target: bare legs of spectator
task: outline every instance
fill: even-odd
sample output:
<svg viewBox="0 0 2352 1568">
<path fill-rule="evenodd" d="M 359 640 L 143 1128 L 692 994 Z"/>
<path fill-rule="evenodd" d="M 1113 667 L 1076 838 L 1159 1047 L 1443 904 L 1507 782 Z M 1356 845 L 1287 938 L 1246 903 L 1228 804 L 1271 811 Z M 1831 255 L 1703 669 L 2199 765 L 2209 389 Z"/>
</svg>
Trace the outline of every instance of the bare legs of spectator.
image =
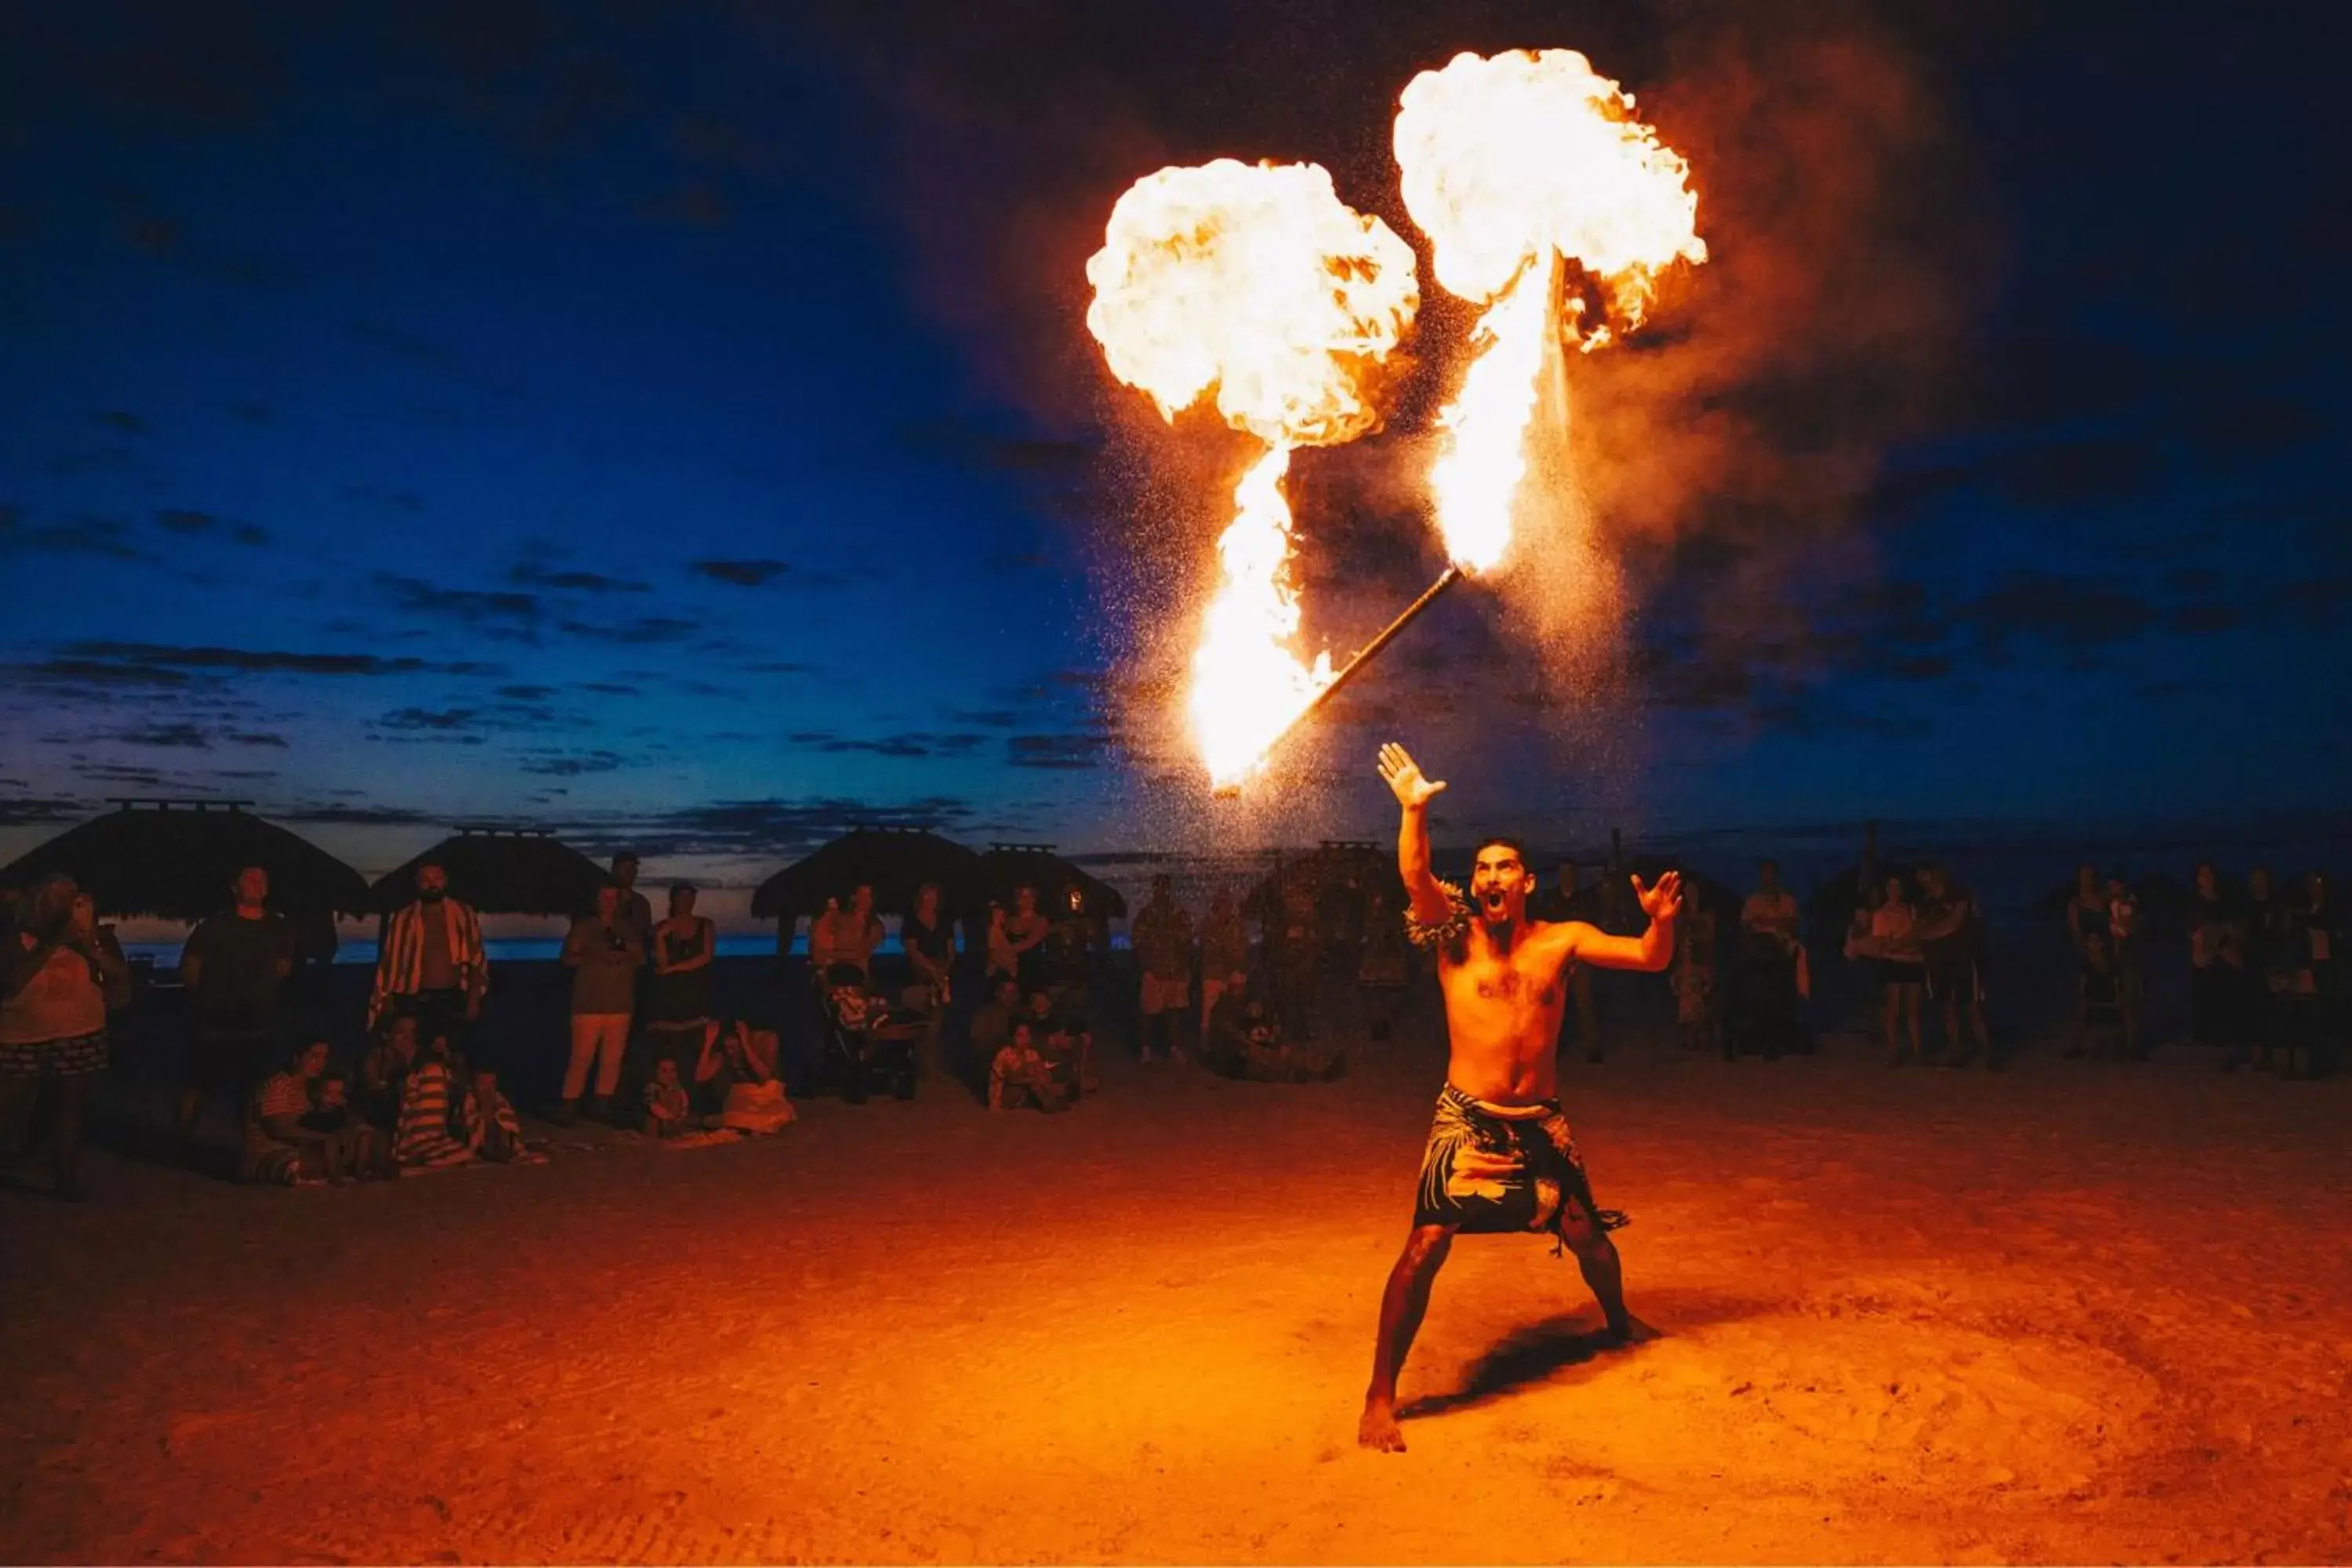
<svg viewBox="0 0 2352 1568">
<path fill-rule="evenodd" d="M 89 1074 L 78 1073 L 55 1077 L 55 1112 L 50 1135 L 54 1194 L 64 1200 L 79 1202 L 86 1196 L 79 1175 Z M 0 1129 L 9 1135 L 13 1143 L 7 1153 L 11 1166 L 23 1156 L 24 1146 L 15 1142 L 19 1128 L 28 1128 L 43 1079 L 33 1076 L 0 1078 Z"/>
</svg>

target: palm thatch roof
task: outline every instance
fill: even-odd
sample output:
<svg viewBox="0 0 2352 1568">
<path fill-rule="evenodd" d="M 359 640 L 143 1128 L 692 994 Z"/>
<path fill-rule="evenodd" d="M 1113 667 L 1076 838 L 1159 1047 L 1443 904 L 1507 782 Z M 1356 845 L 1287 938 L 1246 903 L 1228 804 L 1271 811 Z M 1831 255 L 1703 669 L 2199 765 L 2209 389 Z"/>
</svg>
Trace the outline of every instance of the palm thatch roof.
<svg viewBox="0 0 2352 1568">
<path fill-rule="evenodd" d="M 607 870 L 547 831 L 459 826 L 455 834 L 378 879 L 370 889 L 368 910 L 384 914 L 405 906 L 415 898 L 415 872 L 427 863 L 441 865 L 447 876 L 449 895 L 485 914 L 578 915 L 593 908 L 597 889 L 609 879 Z"/>
<path fill-rule="evenodd" d="M 68 830 L 0 869 L 0 885 L 24 887 L 55 873 L 70 876 L 107 916 L 197 921 L 227 906 L 232 878 L 247 866 L 261 866 L 270 874 L 272 907 L 289 915 L 322 916 L 365 910 L 368 886 L 355 870 L 301 837 L 244 809 L 250 802 L 115 798 L 115 809 Z"/>
<path fill-rule="evenodd" d="M 1058 910 L 1069 908 L 1072 892 L 1078 896 L 1078 911 L 1095 919 L 1124 918 L 1128 909 L 1125 899 L 1114 889 L 1054 852 L 1053 845 L 992 843 L 987 852 L 978 857 L 985 895 L 1010 903 L 1014 890 L 1023 885 L 1036 888 L 1041 910 Z"/>
<path fill-rule="evenodd" d="M 911 907 L 918 890 L 927 881 L 940 884 L 949 910 L 970 910 L 979 900 L 983 880 L 980 857 L 968 848 L 922 827 L 867 826 L 854 829 L 767 879 L 756 890 L 751 907 L 754 918 L 791 920 L 821 911 L 827 897 L 846 898 L 857 884 L 871 884 L 878 910 L 901 914 Z"/>
</svg>

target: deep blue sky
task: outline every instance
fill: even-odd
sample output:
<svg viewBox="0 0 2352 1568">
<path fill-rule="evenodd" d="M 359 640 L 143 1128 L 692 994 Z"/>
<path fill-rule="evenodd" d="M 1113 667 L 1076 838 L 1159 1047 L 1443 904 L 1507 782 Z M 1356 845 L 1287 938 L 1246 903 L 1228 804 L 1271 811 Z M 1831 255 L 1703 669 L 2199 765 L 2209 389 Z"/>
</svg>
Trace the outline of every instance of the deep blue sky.
<svg viewBox="0 0 2352 1568">
<path fill-rule="evenodd" d="M 389 865 L 448 822 L 523 818 L 748 869 L 863 816 L 1094 848 L 1307 837 L 1387 826 L 1363 758 L 1391 731 L 1455 779 L 1459 817 L 1560 833 L 1885 816 L 2174 820 L 2339 807 L 2348 767 L 2346 162 L 2317 24 L 2143 5 L 1934 7 L 1348 5 L 886 6 L 6 5 L 0 24 L 0 823 L 11 847 L 115 794 L 222 794 L 257 800 L 366 864 Z M 1161 163 L 1224 155 L 1317 158 L 1408 237 L 1385 147 L 1396 90 L 1459 47 L 1580 47 L 1630 85 L 1696 167 L 1715 261 L 1669 300 L 1648 345 L 1577 368 L 1591 531 L 1576 585 L 1554 564 L 1455 595 L 1255 800 L 1220 813 L 1166 735 L 1191 574 L 1203 571 L 1237 449 L 1206 428 L 1158 426 L 1103 375 L 1083 329 L 1083 260 L 1118 190 Z M 1429 405 L 1449 385 L 1461 315 L 1433 304 L 1390 430 L 1354 452 L 1304 458 L 1298 493 L 1314 626 L 1344 651 L 1436 566 L 1418 490 Z"/>
</svg>

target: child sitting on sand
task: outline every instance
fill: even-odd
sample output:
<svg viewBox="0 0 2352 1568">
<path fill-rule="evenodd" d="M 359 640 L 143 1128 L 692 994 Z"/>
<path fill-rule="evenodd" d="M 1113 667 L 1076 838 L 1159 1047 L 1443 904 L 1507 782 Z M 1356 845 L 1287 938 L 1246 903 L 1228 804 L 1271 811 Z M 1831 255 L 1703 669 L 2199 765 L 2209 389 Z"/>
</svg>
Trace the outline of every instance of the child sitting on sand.
<svg viewBox="0 0 2352 1568">
<path fill-rule="evenodd" d="M 451 1135 L 454 1094 L 446 1041 L 436 1037 L 430 1045 L 420 1048 L 405 1077 L 394 1147 L 396 1161 L 403 1170 L 442 1170 L 472 1162 L 473 1151 Z"/>
<path fill-rule="evenodd" d="M 1014 1024 L 1011 1039 L 996 1053 L 990 1068 L 988 1104 L 991 1110 L 1016 1110 L 1031 1106 L 1048 1112 L 1069 1110 L 1069 1093 L 1052 1065 L 1038 1049 L 1033 1023 L 1024 1019 Z"/>
<path fill-rule="evenodd" d="M 546 1156 L 531 1149 L 524 1140 L 518 1115 L 499 1088 L 497 1071 L 486 1068 L 476 1070 L 459 1102 L 457 1121 L 467 1144 L 478 1158 L 489 1163 L 545 1163 Z"/>
<path fill-rule="evenodd" d="M 361 1173 L 367 1140 L 365 1127 L 349 1107 L 347 1078 L 338 1069 L 328 1068 L 311 1082 L 310 1090 L 311 1109 L 299 1118 L 299 1125 L 306 1131 L 320 1134 L 320 1144 L 327 1179 L 334 1184 L 345 1184 Z"/>
<path fill-rule="evenodd" d="M 656 1063 L 655 1077 L 646 1087 L 646 1132 L 659 1138 L 674 1138 L 700 1130 L 693 1115 L 690 1100 L 674 1058 L 663 1058 Z"/>
</svg>

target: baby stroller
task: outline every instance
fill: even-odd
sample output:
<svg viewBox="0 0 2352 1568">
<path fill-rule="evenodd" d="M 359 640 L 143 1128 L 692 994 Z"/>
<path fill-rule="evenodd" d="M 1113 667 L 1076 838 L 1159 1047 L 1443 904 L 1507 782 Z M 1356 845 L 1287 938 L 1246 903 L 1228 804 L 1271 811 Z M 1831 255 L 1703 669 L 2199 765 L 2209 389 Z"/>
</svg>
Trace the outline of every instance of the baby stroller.
<svg viewBox="0 0 2352 1568">
<path fill-rule="evenodd" d="M 915 1096 L 918 1073 L 917 1047 L 923 1036 L 926 1019 L 920 1015 L 890 1008 L 868 988 L 865 973 L 845 963 L 829 969 L 819 1001 L 824 1022 L 820 1074 L 850 1104 L 863 1103 L 876 1086 L 887 1086 L 896 1099 L 910 1100 Z"/>
</svg>

